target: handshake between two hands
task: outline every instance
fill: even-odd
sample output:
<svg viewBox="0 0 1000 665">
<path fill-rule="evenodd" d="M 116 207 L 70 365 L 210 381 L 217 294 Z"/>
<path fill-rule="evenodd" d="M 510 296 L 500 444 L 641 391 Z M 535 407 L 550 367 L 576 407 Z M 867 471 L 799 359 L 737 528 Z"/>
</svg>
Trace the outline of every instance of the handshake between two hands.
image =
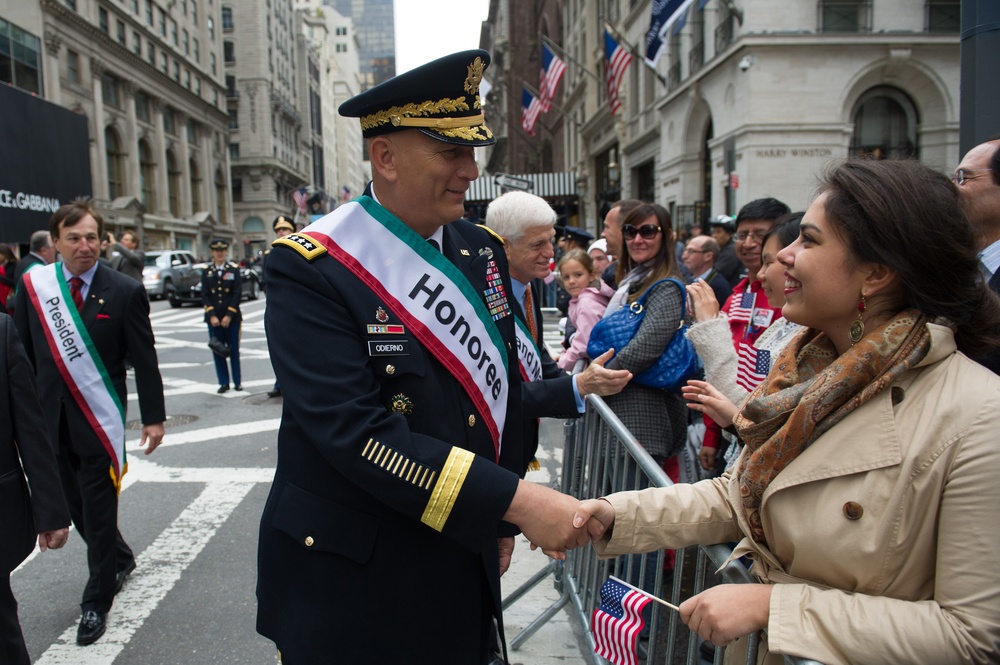
<svg viewBox="0 0 1000 665">
<path fill-rule="evenodd" d="M 599 499 L 579 500 L 547 487 L 527 481 L 521 480 L 505 519 L 517 525 L 530 542 L 532 550 L 540 548 L 547 556 L 561 560 L 565 559 L 565 552 L 601 538 L 614 524 L 615 510 L 607 501 Z"/>
</svg>

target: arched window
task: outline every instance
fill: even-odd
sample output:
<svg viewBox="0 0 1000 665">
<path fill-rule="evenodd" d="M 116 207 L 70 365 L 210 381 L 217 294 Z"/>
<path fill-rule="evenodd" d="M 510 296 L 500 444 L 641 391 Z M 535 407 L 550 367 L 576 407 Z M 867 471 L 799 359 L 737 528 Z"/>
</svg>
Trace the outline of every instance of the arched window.
<svg viewBox="0 0 1000 665">
<path fill-rule="evenodd" d="M 226 179 L 221 170 L 216 172 L 215 185 L 218 204 L 218 216 L 217 220 L 219 224 L 227 224 L 228 217 L 227 212 L 227 194 Z"/>
<path fill-rule="evenodd" d="M 124 183 L 123 179 L 124 167 L 124 156 L 117 132 L 109 126 L 105 130 L 105 137 L 108 189 L 108 196 L 111 201 L 124 194 Z"/>
<path fill-rule="evenodd" d="M 139 148 L 140 170 L 140 187 L 142 202 L 147 211 L 151 211 L 155 210 L 154 180 L 154 165 L 152 157 L 152 152 L 148 143 L 144 140 L 140 140 L 138 147 Z"/>
<path fill-rule="evenodd" d="M 189 166 L 191 190 L 192 212 L 198 212 L 202 210 L 201 195 L 202 180 L 196 159 L 193 158 L 189 160 Z"/>
<path fill-rule="evenodd" d="M 180 217 L 179 194 L 181 173 L 177 165 L 177 161 L 172 151 L 167 150 L 166 156 L 168 193 L 169 210 L 176 219 Z"/>
<path fill-rule="evenodd" d="M 919 120 L 916 107 L 908 96 L 898 89 L 887 86 L 879 86 L 864 93 L 859 99 L 852 114 L 854 125 L 854 131 L 850 148 L 850 155 L 880 159 L 891 158 L 917 158 L 919 154 L 916 130 Z"/>
<path fill-rule="evenodd" d="M 255 216 L 251 216 L 246 219 L 243 224 L 242 229 L 243 233 L 263 233 L 265 230 L 265 226 L 263 220 Z"/>
</svg>

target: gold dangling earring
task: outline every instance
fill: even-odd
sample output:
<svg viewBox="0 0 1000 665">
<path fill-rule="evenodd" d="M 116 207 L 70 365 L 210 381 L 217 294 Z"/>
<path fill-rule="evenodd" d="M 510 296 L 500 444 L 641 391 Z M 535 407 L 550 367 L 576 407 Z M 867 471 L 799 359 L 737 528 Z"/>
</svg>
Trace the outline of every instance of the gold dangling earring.
<svg viewBox="0 0 1000 665">
<path fill-rule="evenodd" d="M 864 335 L 865 327 L 862 318 L 866 308 L 866 298 L 864 294 L 861 294 L 861 299 L 857 306 L 858 312 L 857 319 L 852 322 L 849 329 L 849 336 L 852 346 L 861 340 Z"/>
</svg>

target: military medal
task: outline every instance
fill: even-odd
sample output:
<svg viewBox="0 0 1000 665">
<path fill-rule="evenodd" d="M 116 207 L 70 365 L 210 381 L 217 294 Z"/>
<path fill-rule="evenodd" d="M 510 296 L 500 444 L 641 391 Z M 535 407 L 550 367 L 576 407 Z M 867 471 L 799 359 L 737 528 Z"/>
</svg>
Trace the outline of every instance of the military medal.
<svg viewBox="0 0 1000 665">
<path fill-rule="evenodd" d="M 500 273 L 496 263 L 491 257 L 487 265 L 487 281 L 488 287 L 484 292 L 487 307 L 492 318 L 496 321 L 510 314 L 510 309 Z M 490 254 L 492 257 L 492 250 L 485 248 Z"/>
<path fill-rule="evenodd" d="M 388 315 L 384 308 L 380 306 L 376 311 L 375 318 L 380 323 L 386 323 L 389 319 Z"/>
</svg>

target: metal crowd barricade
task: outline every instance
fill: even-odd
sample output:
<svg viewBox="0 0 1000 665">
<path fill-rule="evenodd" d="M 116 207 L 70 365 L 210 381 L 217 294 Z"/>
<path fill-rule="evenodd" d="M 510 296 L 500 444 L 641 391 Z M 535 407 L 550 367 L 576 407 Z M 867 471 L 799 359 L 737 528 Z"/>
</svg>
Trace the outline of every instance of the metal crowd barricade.
<svg viewBox="0 0 1000 665">
<path fill-rule="evenodd" d="M 664 487 L 674 484 L 600 397 L 589 395 L 587 412 L 581 419 L 566 420 L 560 490 L 578 498 L 594 498 L 617 491 L 655 486 Z M 605 665 L 606 661 L 592 651 L 595 645 L 590 628 L 591 613 L 600 603 L 600 586 L 612 575 L 664 599 L 664 551 L 620 557 L 602 562 L 590 546 L 568 552 L 566 562 L 553 561 L 506 598 L 502 607 L 507 608 L 547 577 L 552 576 L 561 597 L 511 640 L 511 649 L 516 650 L 563 607 L 572 602 L 573 615 L 587 636 L 589 651 L 583 658 L 594 665 Z M 677 549 L 668 597 L 675 606 L 716 582 L 751 583 L 754 579 L 739 561 L 727 562 L 733 550 L 724 544 Z M 698 637 L 681 622 L 676 612 L 654 602 L 648 605 L 646 611 L 648 634 L 640 635 L 639 659 L 645 663 L 697 665 L 700 661 Z M 750 665 L 757 662 L 758 639 L 754 634 L 747 642 L 745 662 Z M 814 661 L 787 656 L 783 659 L 787 665 L 822 665 Z M 722 664 L 723 649 L 716 649 L 714 663 Z M 724 565 L 718 575 L 713 572 Z"/>
</svg>

